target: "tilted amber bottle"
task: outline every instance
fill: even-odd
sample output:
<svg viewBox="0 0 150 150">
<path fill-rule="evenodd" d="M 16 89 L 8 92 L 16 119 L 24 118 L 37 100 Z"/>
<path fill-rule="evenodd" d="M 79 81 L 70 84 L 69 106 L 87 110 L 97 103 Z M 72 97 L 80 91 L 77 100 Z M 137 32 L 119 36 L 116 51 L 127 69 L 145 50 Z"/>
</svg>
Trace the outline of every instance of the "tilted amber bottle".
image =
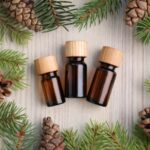
<svg viewBox="0 0 150 150">
<path fill-rule="evenodd" d="M 91 86 L 88 93 L 87 100 L 90 102 L 103 106 L 107 106 L 109 99 L 114 83 L 115 79 L 116 79 L 116 75 L 115 68 L 117 68 L 120 64 L 122 60 L 122 52 L 116 49 L 109 47 L 105 47 L 107 46 L 103 47 L 102 51 L 100 55 L 99 62 L 100 60 L 100 65 L 97 69 L 93 78 L 93 80 L 91 84 Z"/>
<path fill-rule="evenodd" d="M 58 65 L 55 57 L 53 56 L 50 56 L 41 58 L 35 60 L 35 64 L 37 69 L 38 74 L 41 75 L 42 79 L 41 81 L 44 94 L 47 106 L 52 106 L 61 104 L 65 102 L 65 98 L 62 87 L 59 76 L 57 74 L 58 69 Z"/>
<path fill-rule="evenodd" d="M 86 97 L 87 87 L 87 66 L 84 61 L 85 57 L 87 57 L 87 42 L 83 41 L 67 41 L 65 47 L 65 55 L 68 59 L 68 63 L 66 64 L 65 73 L 65 96 L 69 98 L 69 97 L 76 98 L 82 98 Z"/>
</svg>

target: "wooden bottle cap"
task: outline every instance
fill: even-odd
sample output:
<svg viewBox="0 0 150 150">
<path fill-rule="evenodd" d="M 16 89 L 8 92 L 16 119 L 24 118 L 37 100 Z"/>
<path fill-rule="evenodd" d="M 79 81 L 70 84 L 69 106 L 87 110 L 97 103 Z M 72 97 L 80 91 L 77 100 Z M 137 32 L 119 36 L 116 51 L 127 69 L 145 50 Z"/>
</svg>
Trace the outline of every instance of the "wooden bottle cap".
<svg viewBox="0 0 150 150">
<path fill-rule="evenodd" d="M 56 71 L 58 70 L 58 66 L 57 61 L 55 56 L 46 56 L 48 57 L 44 57 L 36 59 L 35 62 L 36 69 L 38 74 L 40 75 L 51 72 Z"/>
<path fill-rule="evenodd" d="M 85 41 L 67 41 L 65 45 L 65 56 L 68 57 L 79 57 L 77 56 L 83 57 L 87 57 L 87 42 Z"/>
<path fill-rule="evenodd" d="M 99 59 L 99 61 L 113 65 L 117 67 L 119 67 L 122 61 L 123 57 L 123 53 L 121 51 L 114 48 L 108 47 L 109 46 L 104 46 L 102 49 Z"/>
</svg>

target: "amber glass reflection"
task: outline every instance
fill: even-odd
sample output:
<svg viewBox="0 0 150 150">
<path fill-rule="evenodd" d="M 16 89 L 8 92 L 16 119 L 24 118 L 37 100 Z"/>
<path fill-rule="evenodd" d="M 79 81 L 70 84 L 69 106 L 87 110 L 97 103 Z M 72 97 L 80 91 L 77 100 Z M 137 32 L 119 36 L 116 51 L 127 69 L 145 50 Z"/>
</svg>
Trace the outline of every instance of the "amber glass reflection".
<svg viewBox="0 0 150 150">
<path fill-rule="evenodd" d="M 52 72 L 42 75 L 42 85 L 45 97 L 45 98 L 47 105 L 47 106 L 51 106 L 58 105 L 65 102 L 65 100 L 62 87 L 61 84 L 59 76 L 58 77 L 57 72 Z"/>
<path fill-rule="evenodd" d="M 88 93 L 87 100 L 93 103 L 103 106 L 107 106 L 110 95 L 113 87 L 116 76 L 116 73 L 114 71 L 116 67 L 105 63 L 101 63 L 100 67 L 97 69 L 93 78 L 93 80 L 91 84 L 91 86 Z"/>
<path fill-rule="evenodd" d="M 66 68 L 65 81 L 65 96 L 68 97 L 77 98 L 81 98 L 86 97 L 87 83 L 87 67 L 84 61 L 84 57 L 70 57 L 68 58 L 69 60 L 68 64 L 66 64 Z"/>
</svg>

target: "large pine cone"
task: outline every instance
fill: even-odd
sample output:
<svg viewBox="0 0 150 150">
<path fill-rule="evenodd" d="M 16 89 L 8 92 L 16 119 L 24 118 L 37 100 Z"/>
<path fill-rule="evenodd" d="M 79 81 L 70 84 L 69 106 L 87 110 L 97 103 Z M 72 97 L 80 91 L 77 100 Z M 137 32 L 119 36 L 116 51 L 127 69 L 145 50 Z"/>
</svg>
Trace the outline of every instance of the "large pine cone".
<svg viewBox="0 0 150 150">
<path fill-rule="evenodd" d="M 50 117 L 46 117 L 48 118 L 44 118 L 43 121 L 43 129 L 42 138 L 40 143 L 39 150 L 64 150 L 65 148 L 64 140 L 60 133 L 60 130 L 58 125 L 53 123 Z"/>
<path fill-rule="evenodd" d="M 145 16 L 150 14 L 150 0 L 129 0 L 128 5 L 127 3 L 126 15 L 125 20 L 127 25 L 132 26 L 137 23 L 137 22 L 145 17 Z"/>
<path fill-rule="evenodd" d="M 9 8 L 10 16 L 14 17 L 17 21 L 31 30 L 33 30 L 37 32 L 42 30 L 42 26 L 40 21 L 38 19 L 35 14 L 34 7 L 34 1 L 32 0 L 3 0 L 3 4 L 8 10 Z"/>
<path fill-rule="evenodd" d="M 145 108 L 144 110 L 139 113 L 139 115 L 141 119 L 140 125 L 139 126 L 143 129 L 146 134 L 146 135 L 150 136 L 150 106 L 149 108 Z"/>
<path fill-rule="evenodd" d="M 11 93 L 10 88 L 12 85 L 12 81 L 8 80 L 5 80 L 3 76 L 3 75 L 0 74 L 0 101 L 4 99 L 6 97 L 10 96 Z"/>
</svg>

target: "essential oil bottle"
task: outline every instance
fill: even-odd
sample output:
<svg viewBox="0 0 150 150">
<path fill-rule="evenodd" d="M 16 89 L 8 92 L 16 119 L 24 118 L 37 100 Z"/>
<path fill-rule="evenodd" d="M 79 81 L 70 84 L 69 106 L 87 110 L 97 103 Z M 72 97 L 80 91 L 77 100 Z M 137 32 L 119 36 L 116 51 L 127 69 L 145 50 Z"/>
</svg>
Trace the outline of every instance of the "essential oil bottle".
<svg viewBox="0 0 150 150">
<path fill-rule="evenodd" d="M 41 82 L 47 106 L 53 106 L 61 104 L 65 102 L 65 98 L 62 87 L 59 76 L 57 74 L 58 69 L 58 65 L 55 57 L 53 56 L 49 56 L 47 57 L 43 57 L 35 60 L 35 64 L 36 66 L 37 72 L 42 78 Z"/>
<path fill-rule="evenodd" d="M 99 58 L 100 65 L 97 69 L 93 78 L 93 80 L 90 87 L 87 98 L 88 101 L 94 103 L 98 105 L 105 106 L 107 106 L 112 89 L 116 78 L 116 74 L 115 70 L 120 64 L 122 60 L 123 55 L 122 52 L 116 49 L 109 47 L 106 46 L 104 47 L 103 48 Z"/>
<path fill-rule="evenodd" d="M 87 56 L 87 42 L 83 41 L 67 41 L 65 47 L 65 55 L 68 59 L 68 63 L 66 64 L 65 73 L 65 96 L 68 98 L 82 98 L 86 97 L 87 87 L 87 66 L 84 60 Z"/>
</svg>

